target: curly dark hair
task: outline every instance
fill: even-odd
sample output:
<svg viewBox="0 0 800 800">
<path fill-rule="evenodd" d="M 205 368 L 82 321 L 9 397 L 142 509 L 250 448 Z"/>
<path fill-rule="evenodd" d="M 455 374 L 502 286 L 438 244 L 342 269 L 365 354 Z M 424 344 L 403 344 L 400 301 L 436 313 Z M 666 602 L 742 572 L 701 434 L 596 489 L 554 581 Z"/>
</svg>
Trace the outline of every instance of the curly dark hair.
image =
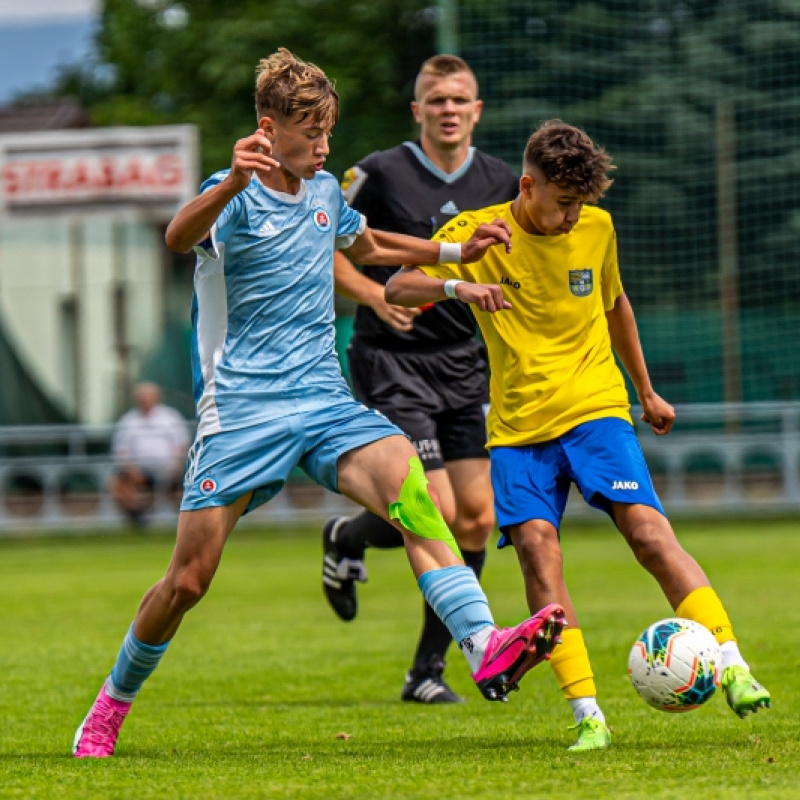
<svg viewBox="0 0 800 800">
<path fill-rule="evenodd" d="M 302 120 L 309 118 L 323 126 L 332 128 L 339 119 L 339 98 L 332 83 L 318 66 L 295 57 L 287 48 L 280 48 L 277 52 L 260 61 L 256 69 L 256 110 L 259 118 L 276 114 L 287 119 L 300 112 Z"/>
<path fill-rule="evenodd" d="M 523 171 L 529 174 L 534 167 L 543 173 L 547 181 L 554 183 L 561 188 L 573 191 L 586 200 L 593 201 L 602 197 L 613 182 L 606 173 L 617 168 L 611 163 L 611 157 L 583 131 L 558 119 L 545 121 L 532 135 L 527 142 L 524 154 Z"/>
</svg>

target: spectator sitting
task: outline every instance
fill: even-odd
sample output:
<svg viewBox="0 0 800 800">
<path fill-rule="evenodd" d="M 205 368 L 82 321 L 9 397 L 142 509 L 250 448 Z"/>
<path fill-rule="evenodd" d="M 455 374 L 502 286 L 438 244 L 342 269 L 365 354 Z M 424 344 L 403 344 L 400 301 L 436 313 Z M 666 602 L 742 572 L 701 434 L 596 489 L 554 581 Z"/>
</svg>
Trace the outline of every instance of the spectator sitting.
<svg viewBox="0 0 800 800">
<path fill-rule="evenodd" d="M 111 449 L 117 468 L 110 486 L 113 498 L 130 521 L 138 527 L 146 524 L 146 514 L 153 507 L 156 490 L 161 488 L 171 495 L 181 491 L 183 471 L 189 442 L 186 421 L 176 410 L 161 403 L 161 393 L 157 384 L 141 383 L 135 388 L 134 397 L 136 406 L 121 417 L 114 431 Z"/>
</svg>

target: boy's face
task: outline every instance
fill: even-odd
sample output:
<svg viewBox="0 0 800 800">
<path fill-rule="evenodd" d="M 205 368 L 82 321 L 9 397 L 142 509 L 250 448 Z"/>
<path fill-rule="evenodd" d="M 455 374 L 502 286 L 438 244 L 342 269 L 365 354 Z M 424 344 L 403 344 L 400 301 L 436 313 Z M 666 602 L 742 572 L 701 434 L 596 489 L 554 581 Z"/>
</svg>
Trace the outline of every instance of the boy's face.
<svg viewBox="0 0 800 800">
<path fill-rule="evenodd" d="M 568 234 L 579 220 L 582 208 L 586 200 L 574 190 L 547 181 L 541 171 L 534 169 L 530 174 L 524 174 L 520 181 L 521 198 L 519 223 L 523 229 L 530 233 L 549 236 L 556 236 Z"/>
<path fill-rule="evenodd" d="M 329 151 L 328 141 L 332 130 L 320 122 L 309 117 L 300 120 L 300 113 L 290 118 L 284 119 L 277 117 L 264 117 L 258 123 L 272 143 L 272 156 L 280 163 L 283 170 L 298 179 L 311 179 L 323 167 Z"/>
<path fill-rule="evenodd" d="M 415 120 L 421 127 L 421 137 L 441 149 L 455 148 L 470 140 L 474 128 L 479 120 L 483 102 L 477 99 L 477 87 L 474 79 L 470 73 L 455 73 L 447 76 L 424 75 L 419 81 L 417 88 L 417 98 L 411 105 Z"/>
</svg>

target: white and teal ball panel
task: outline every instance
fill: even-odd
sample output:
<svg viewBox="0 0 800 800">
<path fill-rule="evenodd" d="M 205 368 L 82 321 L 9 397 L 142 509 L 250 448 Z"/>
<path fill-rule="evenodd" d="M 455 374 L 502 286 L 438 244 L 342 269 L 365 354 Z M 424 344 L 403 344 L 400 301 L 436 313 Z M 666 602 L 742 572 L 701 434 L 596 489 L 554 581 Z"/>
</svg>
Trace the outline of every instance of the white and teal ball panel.
<svg viewBox="0 0 800 800">
<path fill-rule="evenodd" d="M 660 620 L 648 627 L 635 642 L 629 655 L 628 670 L 634 688 L 649 705 L 666 712 L 686 712 L 697 708 L 704 703 L 714 694 L 720 679 L 720 655 L 719 646 L 710 631 L 695 621 L 677 618 Z"/>
</svg>

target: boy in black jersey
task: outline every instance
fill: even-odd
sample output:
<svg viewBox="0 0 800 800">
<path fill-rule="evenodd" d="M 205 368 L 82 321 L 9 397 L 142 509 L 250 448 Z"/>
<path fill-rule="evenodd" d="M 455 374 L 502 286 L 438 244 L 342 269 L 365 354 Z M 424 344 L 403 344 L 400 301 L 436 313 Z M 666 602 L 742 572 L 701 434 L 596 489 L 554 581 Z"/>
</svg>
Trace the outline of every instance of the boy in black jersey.
<svg viewBox="0 0 800 800">
<path fill-rule="evenodd" d="M 334 265 L 337 292 L 359 303 L 348 357 L 354 391 L 359 400 L 383 413 L 409 435 L 426 470 L 426 477 L 439 494 L 445 519 L 455 535 L 467 565 L 480 577 L 494 516 L 487 452 L 484 407 L 488 400 L 485 349 L 475 338 L 475 320 L 467 306 L 456 301 L 441 302 L 428 309 L 407 309 L 385 303 L 383 286 L 398 267 L 365 267 L 362 273 L 338 253 Z M 461 212 L 511 200 L 518 194 L 518 177 L 508 165 L 471 147 L 472 132 L 482 110 L 476 78 L 467 63 L 455 56 L 439 55 L 424 62 L 417 77 L 412 111 L 420 129 L 420 140 L 369 155 L 347 172 L 341 186 L 350 205 L 365 215 L 371 228 L 429 238 Z M 333 518 L 324 525 L 323 587 L 330 604 L 342 620 L 352 620 L 357 613 L 355 581 L 367 580 L 363 560 L 365 547 L 392 548 L 404 546 L 398 530 L 366 510 L 352 518 Z M 429 703 L 460 702 L 442 677 L 450 634 L 430 607 L 426 605 L 424 626 L 415 657 L 401 694 L 402 700 Z"/>
</svg>

